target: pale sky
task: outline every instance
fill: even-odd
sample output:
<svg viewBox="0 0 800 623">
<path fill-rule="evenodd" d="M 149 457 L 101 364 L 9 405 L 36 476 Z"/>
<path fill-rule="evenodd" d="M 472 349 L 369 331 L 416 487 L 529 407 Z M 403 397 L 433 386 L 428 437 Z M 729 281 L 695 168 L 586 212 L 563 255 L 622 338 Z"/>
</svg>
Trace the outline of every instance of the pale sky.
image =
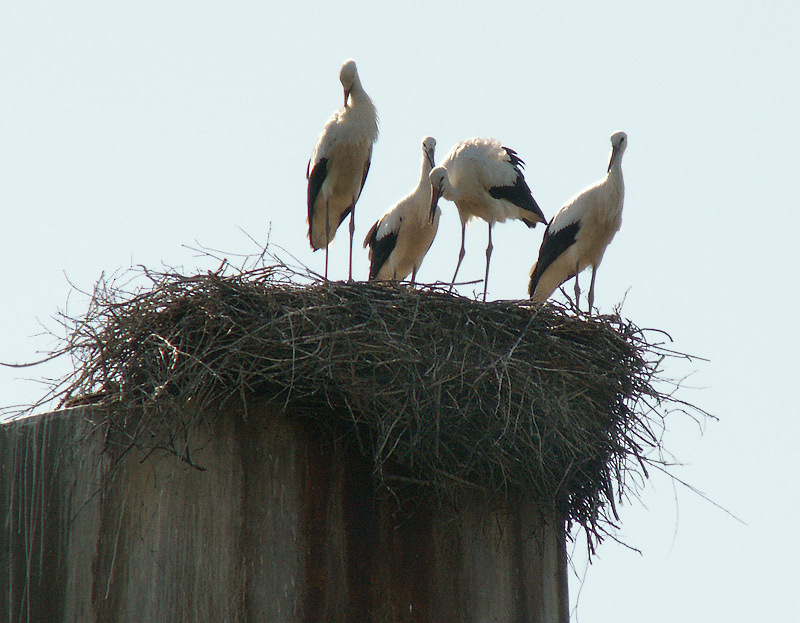
<svg viewBox="0 0 800 623">
<path fill-rule="evenodd" d="M 794 2 L 574 2 L 550 3 L 437 2 L 310 4 L 135 2 L 7 3 L 0 11 L 0 56 L 4 59 L 0 103 L 0 202 L 5 224 L 0 233 L 4 296 L 0 302 L 0 362 L 26 362 L 55 344 L 36 335 L 60 309 L 79 315 L 97 278 L 132 265 L 177 266 L 188 272 L 214 267 L 187 247 L 202 245 L 233 255 L 260 250 L 248 237 L 282 246 L 311 268 L 322 271 L 324 256 L 311 253 L 306 237 L 305 165 L 323 124 L 342 101 L 338 70 L 345 58 L 356 58 L 364 87 L 377 106 L 381 124 L 369 177 L 356 211 L 355 277 L 366 278 L 367 256 L 360 243 L 372 222 L 417 184 L 422 136 L 437 138 L 439 162 L 459 139 L 491 135 L 519 152 L 534 196 L 549 219 L 570 196 L 605 175 L 611 132 L 624 129 L 630 138 L 623 164 L 627 192 L 622 226 L 597 275 L 596 304 L 606 312 L 625 299 L 623 314 L 640 326 L 666 330 L 674 339 L 674 348 L 710 360 L 667 364 L 667 376 L 688 378 L 679 396 L 720 417 L 703 428 L 676 414 L 663 443 L 683 464 L 674 473 L 740 518 L 744 524 L 664 476 L 652 479 L 639 502 L 622 505 L 619 538 L 639 553 L 608 540 L 587 571 L 580 536 L 570 594 L 577 622 L 792 621 L 798 609 L 796 562 L 800 539 L 790 523 L 800 512 L 795 456 L 800 427 L 793 389 L 798 370 L 797 197 L 793 184 L 800 172 L 799 10 Z M 512 222 L 495 227 L 489 299 L 522 298 L 543 231 Z M 449 280 L 457 257 L 460 231 L 454 205 L 443 201 L 439 234 L 417 278 L 421 281 Z M 43 391 L 33 379 L 64 374 L 67 361 L 44 368 L 0 371 L 0 406 L 31 402 Z M 478 280 L 483 274 L 486 227 L 481 222 L 468 229 L 466 258 L 458 277 Z M 347 275 L 346 229 L 331 249 L 331 278 Z"/>
</svg>

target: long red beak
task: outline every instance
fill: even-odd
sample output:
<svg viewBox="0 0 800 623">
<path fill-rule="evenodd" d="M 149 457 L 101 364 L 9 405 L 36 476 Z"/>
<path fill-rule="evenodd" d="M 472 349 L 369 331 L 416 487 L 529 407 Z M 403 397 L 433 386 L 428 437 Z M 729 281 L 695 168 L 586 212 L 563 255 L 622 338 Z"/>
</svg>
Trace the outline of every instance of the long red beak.
<svg viewBox="0 0 800 623">
<path fill-rule="evenodd" d="M 429 220 L 430 223 L 433 223 L 437 206 L 442 193 L 436 187 L 432 186 L 432 193 L 430 209 Z"/>
<path fill-rule="evenodd" d="M 613 149 L 612 147 L 612 151 L 609 162 L 607 172 L 610 172 L 611 167 L 615 160 L 618 150 L 615 146 Z"/>
<path fill-rule="evenodd" d="M 432 169 L 433 168 L 435 167 L 434 157 L 432 153 L 428 150 L 425 150 L 425 155 Z"/>
</svg>

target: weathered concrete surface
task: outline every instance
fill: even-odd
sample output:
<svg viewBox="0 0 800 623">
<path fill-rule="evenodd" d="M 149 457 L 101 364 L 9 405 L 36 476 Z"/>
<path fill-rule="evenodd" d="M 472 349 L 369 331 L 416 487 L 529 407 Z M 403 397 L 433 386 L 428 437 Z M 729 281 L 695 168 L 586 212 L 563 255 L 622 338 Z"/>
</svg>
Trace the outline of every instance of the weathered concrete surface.
<svg viewBox="0 0 800 623">
<path fill-rule="evenodd" d="M 246 422 L 237 416 L 219 418 L 193 432 L 193 459 L 203 472 L 162 453 L 145 456 L 130 450 L 115 464 L 104 450 L 106 439 L 92 427 L 92 409 L 76 409 L 0 426 L 0 621 L 263 621 L 280 623 L 343 621 L 567 622 L 568 618 L 565 544 L 560 524 L 543 524 L 533 508 L 488 512 L 477 499 L 452 515 L 409 502 L 400 510 L 392 497 L 375 498 L 369 462 L 343 446 L 319 442 L 309 430 L 278 415 L 268 404 L 250 405 Z"/>
</svg>

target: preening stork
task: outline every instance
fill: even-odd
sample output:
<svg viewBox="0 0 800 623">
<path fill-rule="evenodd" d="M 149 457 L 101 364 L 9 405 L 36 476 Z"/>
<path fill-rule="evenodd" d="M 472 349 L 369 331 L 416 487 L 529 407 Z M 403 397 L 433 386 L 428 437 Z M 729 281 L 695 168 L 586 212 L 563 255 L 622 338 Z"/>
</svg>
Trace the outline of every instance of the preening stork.
<svg viewBox="0 0 800 623">
<path fill-rule="evenodd" d="M 350 236 L 349 267 L 348 279 L 352 280 L 352 255 L 355 205 L 362 191 L 370 166 L 373 147 L 378 135 L 378 120 L 375 106 L 363 88 L 357 70 L 355 61 L 349 59 L 340 68 L 340 81 L 344 90 L 344 107 L 334 113 L 326 124 L 309 161 L 306 174 L 308 180 L 307 203 L 308 207 L 309 239 L 312 249 L 325 248 L 325 279 L 328 273 L 328 247 L 341 223 L 350 214 L 349 232 Z"/>
<path fill-rule="evenodd" d="M 369 247 L 370 267 L 369 280 L 402 280 L 411 274 L 411 284 L 415 282 L 417 272 L 435 237 L 438 227 L 440 211 L 437 207 L 434 216 L 430 220 L 431 186 L 429 175 L 435 165 L 434 156 L 436 142 L 433 137 L 426 137 L 422 142 L 422 168 L 420 180 L 415 190 L 399 202 L 374 224 L 365 238 L 364 247 Z"/>
<path fill-rule="evenodd" d="M 452 289 L 465 253 L 465 231 L 467 223 L 476 216 L 487 222 L 489 228 L 483 298 L 486 299 L 490 261 L 492 250 L 492 228 L 494 223 L 512 219 L 522 220 L 529 228 L 547 221 L 534 199 L 522 173 L 524 163 L 515 151 L 490 138 L 473 138 L 456 144 L 440 167 L 435 168 L 430 175 L 432 190 L 430 218 L 432 218 L 439 199 L 443 197 L 455 203 L 461 220 L 461 245 L 458 260 L 451 284 Z"/>
<path fill-rule="evenodd" d="M 575 276 L 575 303 L 577 307 L 580 293 L 578 274 L 587 267 L 592 266 L 591 284 L 588 295 L 589 314 L 593 306 L 596 273 L 607 247 L 621 226 L 624 195 L 624 183 L 621 165 L 623 155 L 627 145 L 627 135 L 623 132 L 617 132 L 611 136 L 612 150 L 606 177 L 580 193 L 565 204 L 548 224 L 540 249 L 538 260 L 533 266 L 530 273 L 529 294 L 534 301 L 545 301 L 561 284 Z"/>
</svg>

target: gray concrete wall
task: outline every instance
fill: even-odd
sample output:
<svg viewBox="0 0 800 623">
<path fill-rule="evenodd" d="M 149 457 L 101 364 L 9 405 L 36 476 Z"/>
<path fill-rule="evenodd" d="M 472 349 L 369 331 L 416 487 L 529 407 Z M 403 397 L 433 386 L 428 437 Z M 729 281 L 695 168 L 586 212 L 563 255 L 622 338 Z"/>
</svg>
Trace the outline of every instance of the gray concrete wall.
<svg viewBox="0 0 800 623">
<path fill-rule="evenodd" d="M 246 423 L 238 416 L 220 418 L 193 431 L 193 459 L 202 471 L 159 452 L 145 457 L 134 450 L 112 463 L 102 432 L 93 428 L 91 409 L 73 409 L 1 426 L 0 436 L 0 621 L 233 621 L 304 622 L 351 621 L 568 622 L 565 542 L 560 525 L 543 523 L 532 507 L 489 512 L 481 499 L 468 502 L 455 514 L 409 501 L 400 508 L 391 496 L 375 497 L 370 463 L 352 449 L 319 441 L 307 427 L 279 416 L 267 403 L 250 407 Z"/>
</svg>

